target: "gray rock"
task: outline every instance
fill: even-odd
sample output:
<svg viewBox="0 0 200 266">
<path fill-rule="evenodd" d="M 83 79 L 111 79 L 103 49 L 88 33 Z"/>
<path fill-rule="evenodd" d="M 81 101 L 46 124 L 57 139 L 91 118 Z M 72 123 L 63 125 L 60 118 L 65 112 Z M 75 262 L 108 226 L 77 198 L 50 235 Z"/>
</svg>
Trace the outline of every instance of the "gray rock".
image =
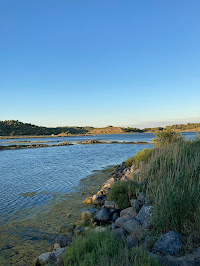
<svg viewBox="0 0 200 266">
<path fill-rule="evenodd" d="M 131 199 L 130 202 L 131 205 L 134 210 L 138 213 L 139 212 L 141 207 L 142 207 L 142 204 L 136 199 Z"/>
<path fill-rule="evenodd" d="M 139 227 L 141 227 L 140 223 L 138 222 L 134 219 L 130 219 L 130 220 L 124 223 L 123 227 L 129 234 L 133 234 Z"/>
<path fill-rule="evenodd" d="M 92 222 L 93 220 L 93 213 L 92 213 L 89 211 L 83 211 L 80 216 L 80 219 L 84 222 Z"/>
<path fill-rule="evenodd" d="M 119 218 L 119 214 L 118 213 L 114 213 L 111 218 L 111 219 L 113 222 L 117 221 L 115 220 Z"/>
<path fill-rule="evenodd" d="M 34 261 L 33 265 L 34 264 L 35 266 L 38 265 L 44 265 L 48 263 L 49 255 L 50 257 L 51 252 L 47 252 L 42 254 Z"/>
<path fill-rule="evenodd" d="M 104 232 L 108 229 L 102 226 L 97 226 L 94 230 L 96 233 L 100 232 Z"/>
<path fill-rule="evenodd" d="M 58 235 L 60 236 L 56 237 L 55 242 L 56 245 L 57 243 L 60 247 L 61 248 L 65 247 L 72 244 L 70 243 L 72 242 L 71 239 L 70 239 L 65 235 Z"/>
<path fill-rule="evenodd" d="M 146 194 L 144 192 L 140 192 L 138 195 L 137 199 L 140 203 L 144 205 L 144 204 L 146 200 Z"/>
<path fill-rule="evenodd" d="M 182 242 L 181 236 L 180 234 L 174 231 L 171 231 L 167 233 L 160 236 L 160 238 L 155 243 L 153 247 L 153 252 L 155 253 L 159 253 L 163 255 L 170 255 L 174 256 L 175 255 L 181 250 L 184 245 L 183 240 Z"/>
<path fill-rule="evenodd" d="M 119 209 L 119 208 L 116 202 L 114 201 L 105 201 L 104 206 L 105 208 L 110 209 Z"/>
<path fill-rule="evenodd" d="M 127 232 L 122 228 L 118 228 L 113 231 L 113 232 L 116 237 L 121 239 L 121 238 L 125 239 L 127 235 Z"/>
<path fill-rule="evenodd" d="M 157 254 L 152 254 L 154 253 L 149 252 L 149 255 L 153 257 L 154 258 L 158 259 L 161 264 L 161 265 L 170 266 L 199 266 L 200 264 L 200 257 L 196 256 L 193 252 L 193 254 L 186 254 L 185 256 L 179 257 L 169 256 L 171 255 L 165 256 L 161 256 Z"/>
<path fill-rule="evenodd" d="M 138 243 L 137 242 L 136 238 L 133 236 L 129 235 L 126 240 L 127 240 L 127 245 L 129 249 L 130 249 L 135 246 L 137 246 Z"/>
<path fill-rule="evenodd" d="M 137 214 L 137 212 L 131 207 L 124 209 L 120 212 L 120 217 L 131 218 L 135 218 Z"/>
<path fill-rule="evenodd" d="M 143 206 L 136 217 L 136 220 L 146 228 L 150 227 L 151 223 L 151 219 L 153 214 L 153 206 Z"/>
<path fill-rule="evenodd" d="M 117 228 L 115 224 L 116 223 L 113 223 L 109 226 L 109 230 L 112 231 L 116 229 Z"/>
<path fill-rule="evenodd" d="M 118 213 L 118 210 L 116 209 L 108 209 L 109 213 L 111 216 L 115 213 Z"/>
<path fill-rule="evenodd" d="M 77 236 L 82 235 L 85 231 L 85 229 L 79 226 L 76 226 L 74 230 L 75 235 Z"/>
<path fill-rule="evenodd" d="M 129 220 L 128 218 L 120 217 L 116 219 L 115 223 L 117 227 L 123 228 L 125 223 Z"/>
<path fill-rule="evenodd" d="M 106 223 L 110 222 L 109 221 L 110 215 L 108 211 L 104 208 L 103 208 L 97 212 L 94 217 L 95 221 Z"/>
<path fill-rule="evenodd" d="M 94 195 L 92 198 L 92 202 L 93 204 L 102 205 L 105 203 L 106 197 L 104 195 L 100 196 L 98 195 Z"/>
</svg>

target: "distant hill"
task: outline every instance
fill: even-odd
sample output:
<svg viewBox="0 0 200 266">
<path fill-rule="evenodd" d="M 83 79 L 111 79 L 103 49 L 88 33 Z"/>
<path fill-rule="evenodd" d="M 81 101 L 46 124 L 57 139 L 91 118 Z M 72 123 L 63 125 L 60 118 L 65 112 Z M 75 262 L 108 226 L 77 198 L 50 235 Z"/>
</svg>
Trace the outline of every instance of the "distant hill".
<svg viewBox="0 0 200 266">
<path fill-rule="evenodd" d="M 56 135 L 63 134 L 68 135 L 81 134 L 85 134 L 89 132 L 89 131 L 93 129 L 92 127 L 62 127 L 50 128 L 33 125 L 29 123 L 24 123 L 20 122 L 17 120 L 9 120 L 7 121 L 0 121 L 0 136 L 13 136 L 30 135 L 34 136 L 45 135 Z"/>
<path fill-rule="evenodd" d="M 168 128 L 173 130 L 182 132 L 185 131 L 200 131 L 200 123 L 193 123 L 183 124 L 168 126 L 165 128 L 161 127 L 140 129 L 127 127 L 128 128 L 120 127 L 115 127 L 109 126 L 104 128 L 82 127 L 60 127 L 52 128 L 44 127 L 33 125 L 29 123 L 24 123 L 17 120 L 9 120 L 5 121 L 0 121 L 0 136 L 36 136 L 55 135 L 59 136 L 74 135 L 88 135 L 111 134 L 116 134 L 131 133 L 154 132 Z"/>
</svg>

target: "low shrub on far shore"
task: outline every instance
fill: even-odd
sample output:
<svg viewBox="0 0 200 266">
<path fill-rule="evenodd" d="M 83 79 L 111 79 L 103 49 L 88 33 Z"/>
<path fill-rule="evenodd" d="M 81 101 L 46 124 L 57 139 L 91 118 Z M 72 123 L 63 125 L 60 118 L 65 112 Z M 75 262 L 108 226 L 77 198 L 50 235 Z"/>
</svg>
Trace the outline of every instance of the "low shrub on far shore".
<svg viewBox="0 0 200 266">
<path fill-rule="evenodd" d="M 136 155 L 131 157 L 127 159 L 125 163 L 126 165 L 126 167 L 130 167 L 134 164 L 139 165 L 140 161 L 144 161 L 142 162 L 147 163 L 151 157 L 153 153 L 154 149 L 148 149 L 146 148 L 144 149 L 139 152 L 138 151 Z"/>
<path fill-rule="evenodd" d="M 127 265 L 154 266 L 158 266 L 159 264 L 157 260 L 149 256 L 143 249 L 139 247 L 128 250 L 128 249 L 124 241 L 116 238 L 112 232 L 97 233 L 92 231 L 83 236 L 77 237 L 73 242 L 71 246 L 66 251 L 63 257 L 64 265 L 69 266 L 73 265 L 76 266 L 91 266 L 95 265 L 100 266 L 116 266 Z"/>
<path fill-rule="evenodd" d="M 111 201 L 115 201 L 117 204 L 119 208 L 124 209 L 130 206 L 130 199 L 134 198 L 136 197 L 137 183 L 132 181 L 116 181 L 112 186 L 110 191 L 108 195 L 108 200 Z"/>
<path fill-rule="evenodd" d="M 165 130 L 159 131 L 155 133 L 156 138 L 153 139 L 153 142 L 156 147 L 160 147 L 174 143 L 178 141 L 184 140 L 183 139 L 182 134 L 174 131 L 173 129 L 167 129 Z"/>
<path fill-rule="evenodd" d="M 146 167 L 145 172 L 148 182 L 148 193 L 154 200 L 155 204 L 153 224 L 157 231 L 166 232 L 171 230 L 175 230 L 181 233 L 185 233 L 190 232 L 195 229 L 199 231 L 199 237 L 200 235 L 200 139 L 198 138 L 193 141 L 184 140 L 178 141 L 168 146 L 164 146 L 156 151 L 153 157 Z"/>
</svg>

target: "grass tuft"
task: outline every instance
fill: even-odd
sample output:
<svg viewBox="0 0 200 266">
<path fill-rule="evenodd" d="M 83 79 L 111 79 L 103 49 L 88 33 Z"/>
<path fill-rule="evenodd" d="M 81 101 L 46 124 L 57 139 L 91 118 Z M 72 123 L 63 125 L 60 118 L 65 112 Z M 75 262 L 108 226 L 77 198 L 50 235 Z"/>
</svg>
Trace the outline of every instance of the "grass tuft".
<svg viewBox="0 0 200 266">
<path fill-rule="evenodd" d="M 64 265 L 69 266 L 73 265 L 76 266 L 91 266 L 95 265 L 100 266 L 113 266 L 130 265 L 151 266 L 155 266 L 159 265 L 158 261 L 150 257 L 143 249 L 139 247 L 128 250 L 128 249 L 124 241 L 118 239 L 114 236 L 112 232 L 97 233 L 95 232 L 90 232 L 83 237 L 79 237 L 74 240 L 71 247 L 69 247 L 63 257 Z"/>
<path fill-rule="evenodd" d="M 112 186 L 110 191 L 108 195 L 108 200 L 111 201 L 115 201 L 117 204 L 119 208 L 124 209 L 129 207 L 130 205 L 130 199 L 135 198 L 136 196 L 137 187 L 137 183 L 133 181 L 116 181 Z"/>
</svg>

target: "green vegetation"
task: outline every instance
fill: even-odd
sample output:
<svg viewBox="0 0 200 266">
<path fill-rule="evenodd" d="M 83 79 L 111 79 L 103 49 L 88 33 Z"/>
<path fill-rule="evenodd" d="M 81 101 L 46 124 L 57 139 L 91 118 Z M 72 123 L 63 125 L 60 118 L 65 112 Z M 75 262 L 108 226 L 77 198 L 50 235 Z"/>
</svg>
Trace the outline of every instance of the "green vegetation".
<svg viewBox="0 0 200 266">
<path fill-rule="evenodd" d="M 171 129 L 166 129 L 166 130 L 155 132 L 157 133 L 154 133 L 156 137 L 156 138 L 153 139 L 153 142 L 156 147 L 161 147 L 165 145 L 168 145 L 181 140 L 183 139 L 182 134 L 180 133 L 175 132 Z"/>
<path fill-rule="evenodd" d="M 24 123 L 20 122 L 17 120 L 11 120 L 7 121 L 0 121 L 0 136 L 12 136 L 27 135 L 27 136 L 31 135 L 35 136 L 44 135 L 50 135 L 67 134 L 85 134 L 87 133 L 92 129 L 94 128 L 90 127 L 62 127 L 52 128 L 42 127 L 30 124 L 31 123 Z"/>
<path fill-rule="evenodd" d="M 119 208 L 124 209 L 130 206 L 130 199 L 134 198 L 136 197 L 137 183 L 132 181 L 124 182 L 126 181 L 116 181 L 112 186 L 109 194 L 108 195 L 108 200 L 113 201 L 114 201 L 118 204 Z"/>
<path fill-rule="evenodd" d="M 155 203 L 154 220 L 154 226 L 157 231 L 164 232 L 171 230 L 175 230 L 184 233 L 194 230 L 198 230 L 200 236 L 200 159 L 200 139 L 198 138 L 193 141 L 180 140 L 168 146 L 164 146 L 160 149 L 156 149 L 153 157 L 148 164 L 143 175 L 147 177 L 148 183 L 148 195 L 153 198 Z"/>
<path fill-rule="evenodd" d="M 153 153 L 154 149 L 153 148 L 151 149 L 144 149 L 136 154 L 135 156 L 131 157 L 128 159 L 127 159 L 125 163 L 127 167 L 131 167 L 134 164 L 139 165 L 140 161 L 144 161 L 142 162 L 147 163 L 148 161 L 151 157 Z"/>
<path fill-rule="evenodd" d="M 93 135 L 102 134 L 112 134 L 131 133 L 135 133 L 154 132 L 172 129 L 178 131 L 200 131 L 200 123 L 189 123 L 186 125 L 178 125 L 168 126 L 165 128 L 161 127 L 153 128 L 143 128 L 145 129 L 131 128 L 129 127 L 125 128 L 109 126 L 104 128 L 96 128 L 85 126 L 87 127 L 62 127 L 50 128 L 33 125 L 29 123 L 23 123 L 16 120 L 10 120 L 6 121 L 0 121 L 0 136 L 18 136 L 23 135 L 28 136 L 51 135 L 58 135 L 60 134 L 67 135 L 74 134 L 72 135 L 85 134 Z"/>
<path fill-rule="evenodd" d="M 64 265 L 71 266 L 69 265 L 80 266 L 91 266 L 95 265 L 100 266 L 119 266 L 123 265 L 148 266 L 155 266 L 159 265 L 158 261 L 150 257 L 143 249 L 138 247 L 128 250 L 124 241 L 118 239 L 114 236 L 112 232 L 97 233 L 92 231 L 85 235 L 86 236 L 81 236 L 75 239 L 72 244 L 71 247 L 67 248 L 66 252 L 63 257 Z"/>
</svg>

